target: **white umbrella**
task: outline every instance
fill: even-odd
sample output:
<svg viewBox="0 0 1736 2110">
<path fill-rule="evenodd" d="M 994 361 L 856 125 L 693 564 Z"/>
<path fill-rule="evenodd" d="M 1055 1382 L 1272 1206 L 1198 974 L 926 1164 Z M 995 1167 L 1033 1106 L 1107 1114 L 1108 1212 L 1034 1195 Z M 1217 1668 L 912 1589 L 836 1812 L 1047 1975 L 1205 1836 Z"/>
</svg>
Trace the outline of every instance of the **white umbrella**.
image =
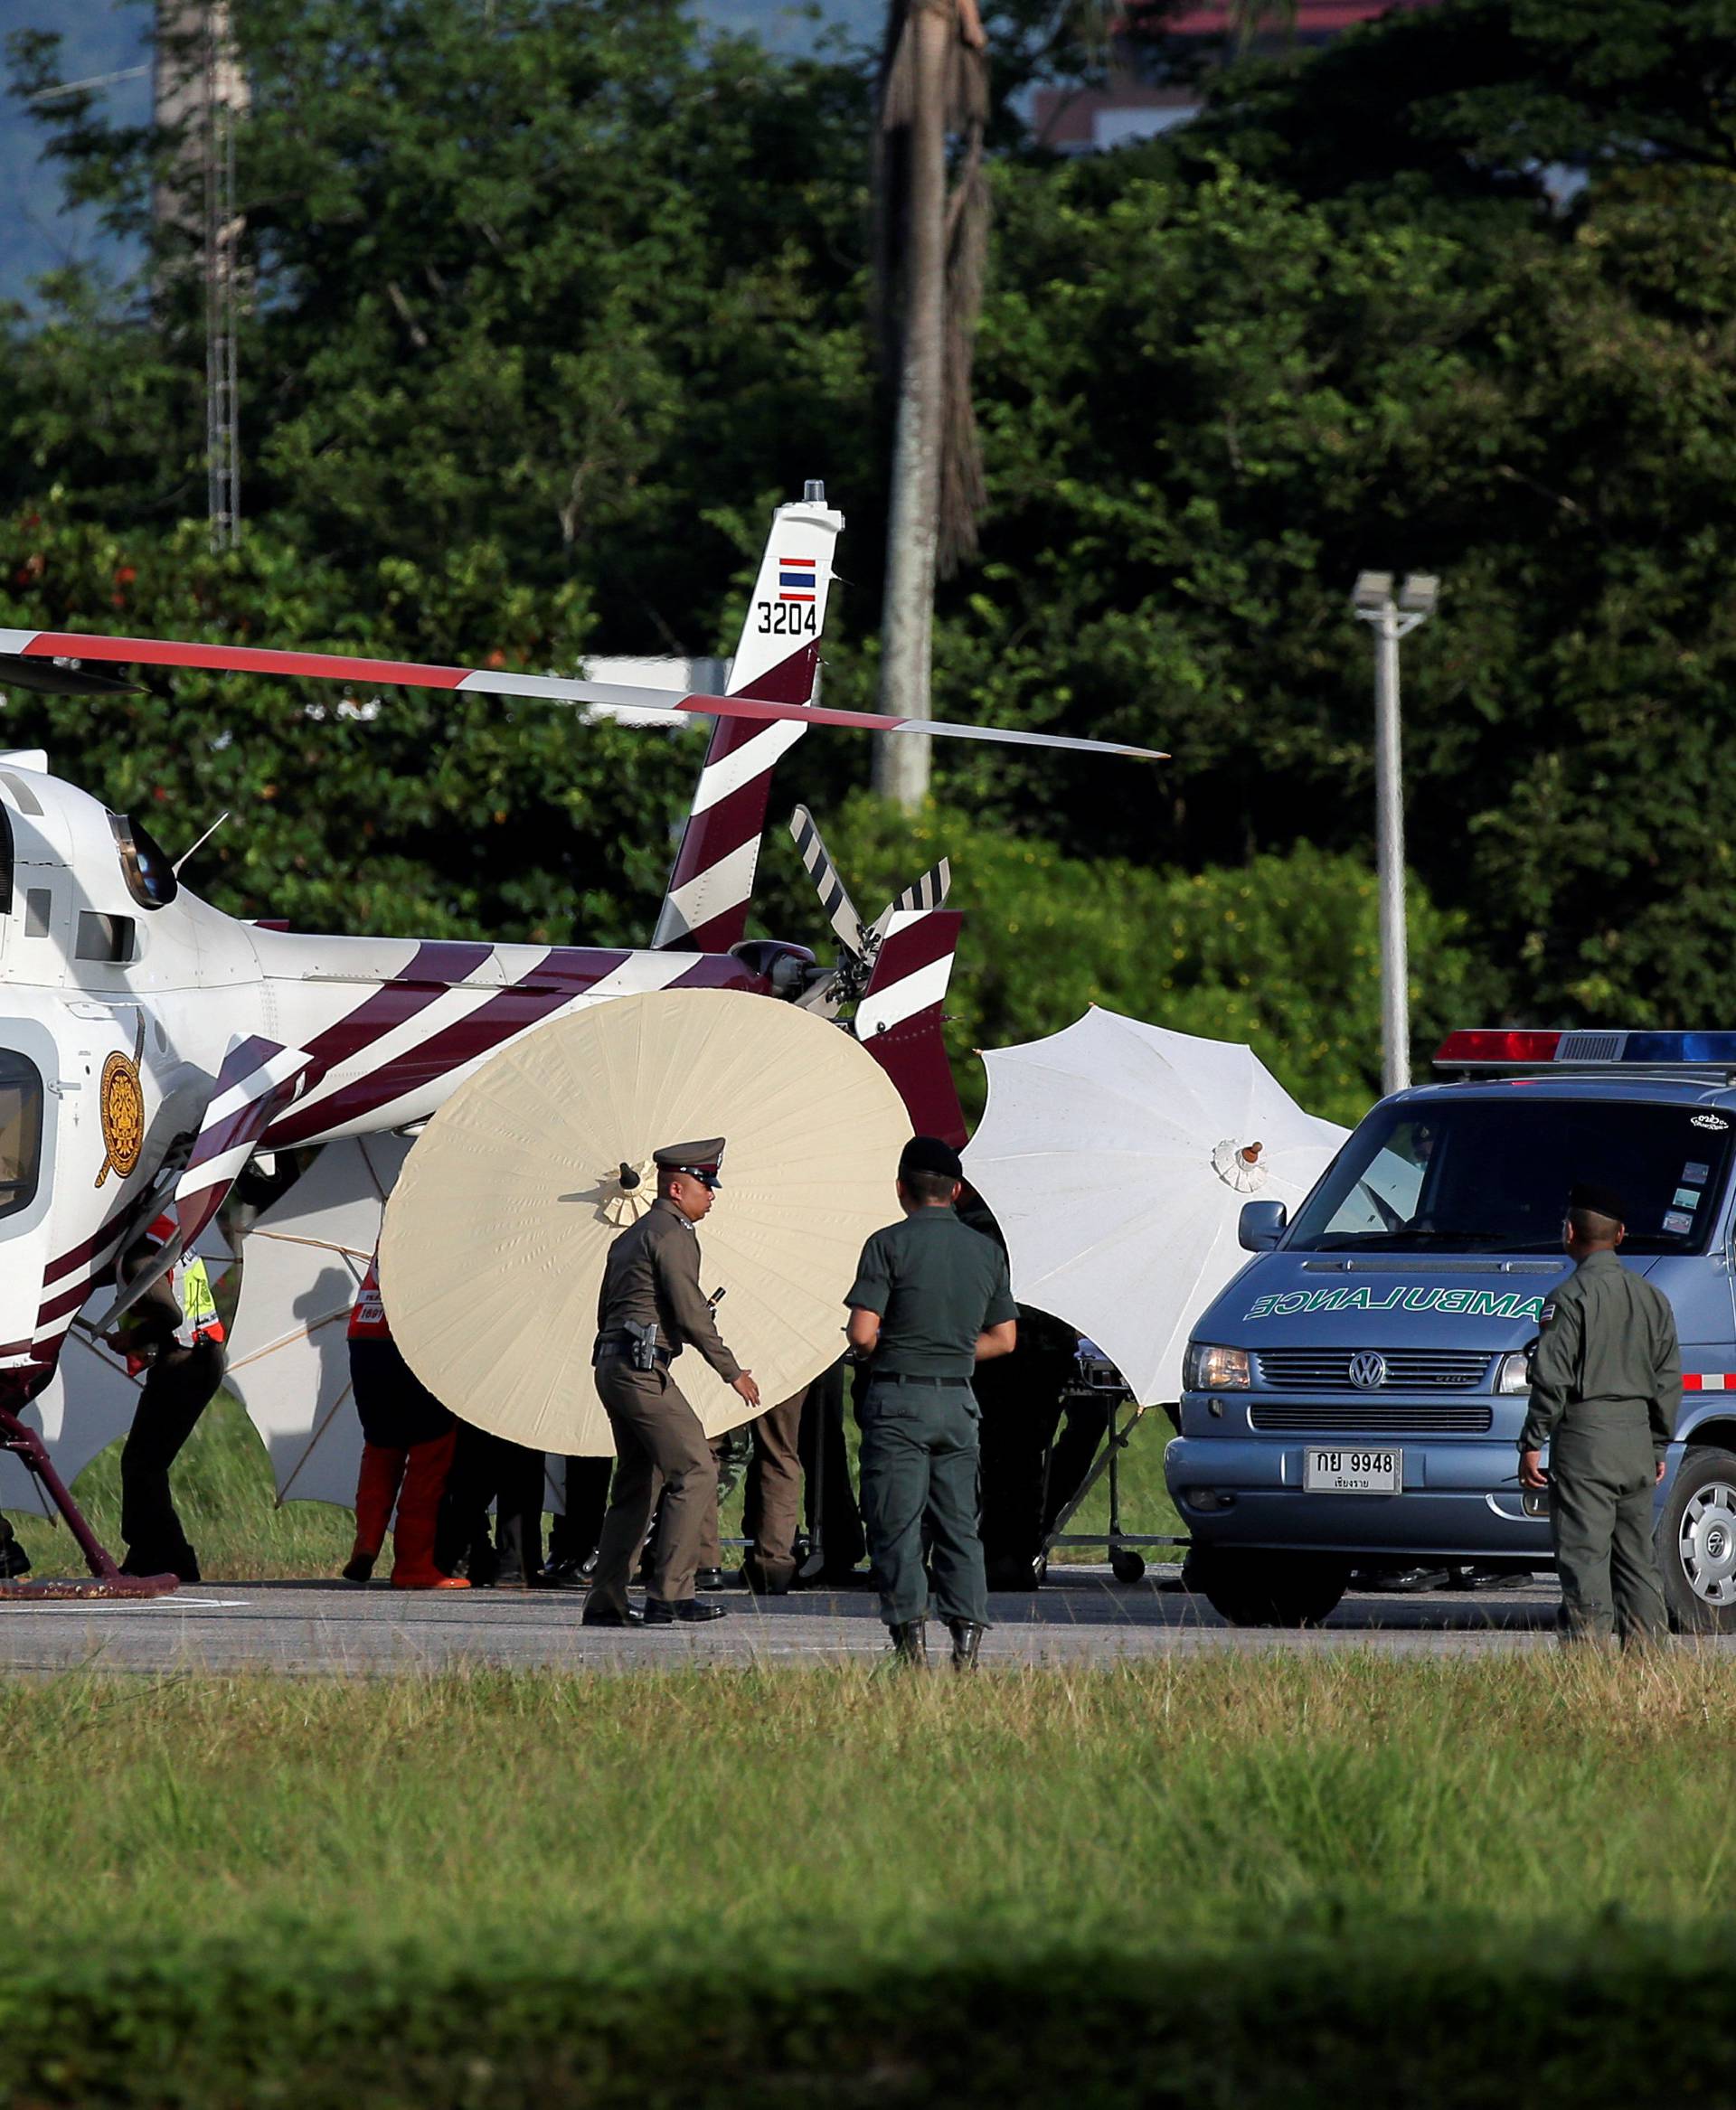
<svg viewBox="0 0 1736 2110">
<path fill-rule="evenodd" d="M 1179 1397 L 1182 1356 L 1194 1321 L 1247 1260 L 1236 1239 L 1240 1208 L 1251 1198 L 1282 1201 L 1294 1211 L 1348 1132 L 1303 1112 L 1247 1047 L 1177 1033 L 1095 1007 L 1071 1027 L 1044 1040 L 984 1054 L 991 1091 L 986 1116 L 965 1154 L 966 1173 L 993 1210 L 1006 1239 L 1015 1295 L 1088 1334 L 1115 1363 L 1138 1402 L 1153 1405 Z"/>
<path fill-rule="evenodd" d="M 57 1472 L 69 1489 L 87 1465 L 129 1431 L 145 1377 L 128 1374 L 124 1359 L 87 1331 L 115 1300 L 113 1286 L 107 1284 L 91 1295 L 64 1342 L 53 1378 L 19 1418 L 41 1434 Z M 37 1509 L 52 1520 L 59 1517 L 39 1484 L 14 1455 L 0 1452 L 0 1509 Z M 221 1282 L 231 1258 L 227 1241 L 213 1222 L 195 1240 L 195 1251 L 204 1259 L 213 1286 Z"/>
<path fill-rule="evenodd" d="M 397 1342 L 425 1384 L 467 1420 L 534 1448 L 576 1455 L 608 1455 L 613 1446 L 590 1371 L 603 1263 L 610 1242 L 655 1194 L 650 1157 L 658 1146 L 720 1135 L 726 1139 L 720 1194 L 700 1229 L 703 1287 L 725 1286 L 719 1329 L 770 1403 L 793 1396 L 842 1352 L 845 1295 L 865 1238 L 896 1216 L 893 1179 L 910 1119 L 884 1069 L 844 1031 L 813 1013 L 740 991 L 675 990 L 620 997 L 549 1024 L 503 1050 L 456 1090 L 414 1146 L 389 1203 L 381 1250 L 382 1295 Z M 751 1409 L 689 1350 L 676 1365 L 680 1386 L 712 1435 L 750 1419 Z M 619 1176 L 624 1163 L 639 1176 L 629 1189 Z"/>
<path fill-rule="evenodd" d="M 378 1239 L 385 1201 L 410 1148 L 407 1138 L 388 1135 L 341 1141 L 324 1147 L 295 1185 L 257 1217 L 243 1240 L 241 1291 L 231 1335 L 228 1384 L 239 1395 L 269 1453 L 279 1501 L 304 1498 L 353 1506 L 363 1442 L 350 1399 L 347 1329 L 351 1308 Z"/>
<path fill-rule="evenodd" d="M 129 1430 L 144 1381 L 127 1373 L 124 1359 L 75 1328 L 64 1343 L 56 1371 L 46 1388 L 19 1416 L 42 1436 L 57 1472 L 69 1488 L 87 1464 Z M 0 1509 L 38 1510 L 51 1520 L 59 1516 L 40 1484 L 14 1455 L 0 1452 Z M 105 1285 L 80 1315 L 94 1320 L 114 1301 L 113 1286 Z"/>
</svg>

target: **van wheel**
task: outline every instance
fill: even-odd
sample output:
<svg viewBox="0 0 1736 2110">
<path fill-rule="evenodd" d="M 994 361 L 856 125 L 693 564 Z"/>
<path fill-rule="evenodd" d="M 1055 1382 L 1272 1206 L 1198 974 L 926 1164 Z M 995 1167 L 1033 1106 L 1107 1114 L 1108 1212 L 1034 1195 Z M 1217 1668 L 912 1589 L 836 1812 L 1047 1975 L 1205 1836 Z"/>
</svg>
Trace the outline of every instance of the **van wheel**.
<svg viewBox="0 0 1736 2110">
<path fill-rule="evenodd" d="M 1736 1453 L 1696 1445 L 1686 1449 L 1667 1503 L 1656 1525 L 1656 1543 L 1671 1625 L 1679 1633 L 1736 1634 Z"/>
<path fill-rule="evenodd" d="M 1220 1615 L 1238 1626 L 1305 1627 L 1319 1625 L 1335 1610 L 1344 1594 L 1350 1576 L 1350 1562 L 1329 1556 L 1250 1551 L 1195 1546 L 1189 1550 L 1182 1578 L 1186 1588 L 1204 1596 Z"/>
</svg>

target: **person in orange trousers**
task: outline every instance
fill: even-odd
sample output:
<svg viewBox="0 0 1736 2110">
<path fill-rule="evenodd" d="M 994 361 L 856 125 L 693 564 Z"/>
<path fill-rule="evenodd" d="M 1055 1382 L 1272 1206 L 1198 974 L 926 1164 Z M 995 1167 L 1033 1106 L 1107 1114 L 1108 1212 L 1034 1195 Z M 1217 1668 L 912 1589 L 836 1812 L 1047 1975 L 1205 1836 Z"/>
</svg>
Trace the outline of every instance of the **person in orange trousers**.
<svg viewBox="0 0 1736 2110">
<path fill-rule="evenodd" d="M 356 1538 L 344 1578 L 357 1584 L 370 1581 L 396 1505 L 392 1587 L 407 1589 L 469 1587 L 467 1580 L 444 1574 L 435 1563 L 436 1521 L 457 1443 L 455 1418 L 420 1382 L 392 1340 L 379 1291 L 377 1254 L 365 1275 L 350 1320 L 348 1343 L 353 1390 L 364 1439 L 356 1497 Z"/>
</svg>

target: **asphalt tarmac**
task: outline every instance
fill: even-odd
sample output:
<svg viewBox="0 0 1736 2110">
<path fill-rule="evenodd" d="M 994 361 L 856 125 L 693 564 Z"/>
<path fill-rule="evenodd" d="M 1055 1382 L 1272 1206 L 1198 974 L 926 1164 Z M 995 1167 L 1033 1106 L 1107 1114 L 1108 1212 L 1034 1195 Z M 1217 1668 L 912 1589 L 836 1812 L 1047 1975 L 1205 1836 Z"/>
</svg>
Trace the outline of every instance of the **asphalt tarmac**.
<svg viewBox="0 0 1736 2110">
<path fill-rule="evenodd" d="M 361 1589 L 335 1581 L 193 1586 L 161 1600 L 0 1603 L 0 1672 L 31 1674 L 80 1669 L 137 1673 L 273 1672 L 301 1675 L 392 1675 L 481 1666 L 599 1671 L 751 1663 L 791 1666 L 877 1657 L 886 1640 L 869 1592 L 807 1592 L 760 1601 L 736 1588 L 721 1594 L 731 1616 L 703 1626 L 640 1633 L 582 1629 L 583 1593 L 396 1593 L 380 1583 Z M 1155 1568 L 1139 1585 L 1118 1585 L 1103 1567 L 1055 1569 L 1042 1592 L 993 1597 L 983 1665 L 1089 1665 L 1210 1650 L 1331 1652 L 1361 1648 L 1400 1656 L 1477 1655 L 1550 1646 L 1558 1593 L 1552 1578 L 1494 1591 L 1349 1596 L 1324 1629 L 1307 1632 L 1231 1629 L 1201 1599 L 1174 1588 L 1175 1568 Z"/>
</svg>

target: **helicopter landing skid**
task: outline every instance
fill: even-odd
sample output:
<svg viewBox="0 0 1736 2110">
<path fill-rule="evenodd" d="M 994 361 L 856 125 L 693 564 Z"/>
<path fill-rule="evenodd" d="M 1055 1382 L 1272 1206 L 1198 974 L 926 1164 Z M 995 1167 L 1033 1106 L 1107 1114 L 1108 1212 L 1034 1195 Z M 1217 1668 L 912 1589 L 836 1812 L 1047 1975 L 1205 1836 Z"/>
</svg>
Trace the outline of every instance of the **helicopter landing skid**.
<svg viewBox="0 0 1736 2110">
<path fill-rule="evenodd" d="M 98 1540 L 53 1466 L 40 1436 L 4 1407 L 0 1407 L 0 1450 L 14 1455 L 40 1483 L 66 1522 L 90 1570 L 90 1578 L 52 1579 L 0 1585 L 0 1603 L 78 1599 L 150 1598 L 170 1594 L 179 1587 L 178 1578 L 166 1574 L 146 1577 L 125 1576 Z"/>
</svg>

